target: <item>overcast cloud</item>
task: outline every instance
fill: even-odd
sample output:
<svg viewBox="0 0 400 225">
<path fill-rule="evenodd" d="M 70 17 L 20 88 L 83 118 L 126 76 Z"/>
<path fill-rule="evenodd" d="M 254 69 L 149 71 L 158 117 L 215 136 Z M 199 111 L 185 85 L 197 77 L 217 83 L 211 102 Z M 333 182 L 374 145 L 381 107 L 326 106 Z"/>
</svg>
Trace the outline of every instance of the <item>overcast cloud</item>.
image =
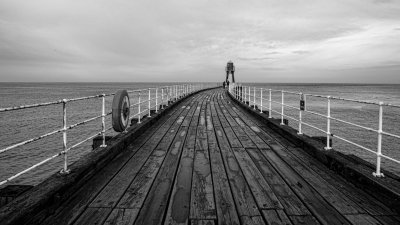
<svg viewBox="0 0 400 225">
<path fill-rule="evenodd" d="M 239 82 L 345 82 L 400 83 L 400 1 L 382 0 L 287 0 L 283 1 L 269 0 L 226 1 L 148 0 L 81 0 L 77 1 L 65 0 L 0 0 L 0 81 L 111 81 L 115 82 L 212 81 L 223 81 L 225 63 L 231 59 L 237 67 L 236 77 Z"/>
</svg>

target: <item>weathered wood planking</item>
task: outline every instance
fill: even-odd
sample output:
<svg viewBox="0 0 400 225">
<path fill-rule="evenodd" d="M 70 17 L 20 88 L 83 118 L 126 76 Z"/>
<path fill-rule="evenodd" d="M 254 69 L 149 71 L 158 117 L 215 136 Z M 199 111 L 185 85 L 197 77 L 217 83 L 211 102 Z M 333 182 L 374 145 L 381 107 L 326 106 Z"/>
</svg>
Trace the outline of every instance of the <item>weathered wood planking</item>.
<svg viewBox="0 0 400 225">
<path fill-rule="evenodd" d="M 226 224 L 239 225 L 240 221 L 236 210 L 234 201 L 232 193 L 230 189 L 228 178 L 225 169 L 221 154 L 216 137 L 215 133 L 214 129 L 207 129 L 208 145 L 210 154 L 212 175 L 214 187 L 215 202 L 216 206 L 217 214 L 217 220 L 220 225 Z M 211 115 L 212 108 L 209 104 L 207 108 L 206 114 L 212 118 Z M 214 123 L 214 121 L 212 120 L 208 122 Z M 210 104 L 213 105 L 213 100 Z M 211 99 L 214 100 L 216 96 Z"/>
<path fill-rule="evenodd" d="M 270 185 L 274 192 L 277 196 L 283 206 L 285 212 L 289 215 L 311 215 L 311 214 L 305 205 L 304 205 L 287 184 L 270 164 L 264 157 L 261 152 L 257 149 L 248 149 L 247 151 L 252 159 Z"/>
<path fill-rule="evenodd" d="M 215 224 L 214 220 L 191 220 L 191 223 L 189 224 L 194 225 L 215 225 Z"/>
<path fill-rule="evenodd" d="M 292 225 L 291 221 L 283 211 L 284 210 L 262 210 L 262 213 L 268 225 L 273 225 L 277 224 L 284 225 Z"/>
<path fill-rule="evenodd" d="M 229 144 L 224 132 L 221 127 L 215 127 L 215 131 L 220 148 L 222 157 L 231 188 L 232 194 L 234 198 L 241 223 L 248 222 L 254 221 L 250 218 L 256 217 L 261 215 L 253 196 L 248 186 L 237 162 L 229 146 Z"/>
<path fill-rule="evenodd" d="M 190 207 L 190 202 L 192 179 L 193 167 L 194 155 L 194 151 L 196 139 L 197 126 L 190 126 L 186 137 L 180 162 L 175 181 L 174 185 L 172 189 L 171 198 L 168 208 L 164 224 L 188 224 L 189 219 Z M 194 114 L 197 107 L 192 107 L 190 114 L 195 116 L 190 117 L 198 119 L 198 115 Z M 192 124 L 190 120 L 188 124 Z"/>
<path fill-rule="evenodd" d="M 88 207 L 82 215 L 75 223 L 76 224 L 94 225 L 103 224 L 110 213 L 112 209 L 110 208 L 96 208 Z"/>
<path fill-rule="evenodd" d="M 169 204 L 165 221 L 164 225 L 177 225 L 179 224 L 184 225 L 188 224 L 190 208 L 190 202 L 191 188 L 193 167 L 194 155 L 194 143 L 192 148 L 184 147 L 181 159 L 173 189 L 172 188 L 171 199 Z"/>
<path fill-rule="evenodd" d="M 46 221 L 32 219 L 31 223 L 54 224 L 186 224 L 294 224 L 400 224 L 398 215 L 383 204 L 330 171 L 322 164 L 270 129 L 234 103 L 220 90 L 212 90 L 197 95 L 184 101 L 141 136 L 97 174 L 75 194 L 57 209 Z"/>
<path fill-rule="evenodd" d="M 208 147 L 206 128 L 206 120 L 205 111 L 207 102 L 203 102 L 201 106 L 200 116 L 199 123 L 197 128 L 197 132 L 195 150 L 195 155 L 193 172 L 192 183 L 190 211 L 190 219 L 216 219 L 216 212 L 214 198 L 213 187 L 211 173 L 211 168 L 209 156 Z"/>
<path fill-rule="evenodd" d="M 187 131 L 188 127 L 181 127 L 180 134 L 174 140 L 163 163 L 160 168 L 159 172 L 156 177 L 150 190 L 149 191 L 141 209 L 135 224 L 163 224 L 163 216 L 168 207 L 167 203 L 173 186 L 175 177 L 178 167 L 180 161 L 180 157 L 183 149 L 185 139 L 187 135 Z M 186 132 L 182 133 L 184 129 Z M 197 103 L 193 105 L 197 106 Z"/>
<path fill-rule="evenodd" d="M 132 143 L 124 153 L 117 156 L 111 163 L 92 178 L 91 182 L 87 183 L 83 186 L 65 203 L 54 213 L 54 216 L 48 217 L 45 221 L 36 223 L 47 224 L 68 224 L 73 222 L 83 211 L 99 192 L 126 163 L 150 138 L 154 138 L 155 132 L 162 132 L 164 127 L 169 125 L 168 121 L 174 121 L 175 119 L 172 114 L 168 114 L 161 119 L 155 126 L 153 129 L 149 129 L 141 136 Z M 173 112 L 179 114 L 180 112 L 178 108 L 176 108 L 170 112 Z"/>
<path fill-rule="evenodd" d="M 115 224 L 122 225 L 129 225 L 133 224 L 135 220 L 138 213 L 139 209 L 117 209 L 113 210 L 104 223 L 104 225 L 117 225 Z"/>
<path fill-rule="evenodd" d="M 131 183 L 140 169 L 144 164 L 153 151 L 159 144 L 161 145 L 170 143 L 175 135 L 176 131 L 180 124 L 178 123 L 179 119 L 180 114 L 174 114 L 170 120 L 159 129 L 153 137 L 151 141 L 144 145 L 140 152 L 131 160 L 127 163 L 124 167 L 111 181 L 102 191 L 89 206 L 93 207 L 114 207 Z M 184 109 L 180 108 L 180 113 L 185 113 Z M 163 138 L 165 134 L 168 138 Z"/>
</svg>

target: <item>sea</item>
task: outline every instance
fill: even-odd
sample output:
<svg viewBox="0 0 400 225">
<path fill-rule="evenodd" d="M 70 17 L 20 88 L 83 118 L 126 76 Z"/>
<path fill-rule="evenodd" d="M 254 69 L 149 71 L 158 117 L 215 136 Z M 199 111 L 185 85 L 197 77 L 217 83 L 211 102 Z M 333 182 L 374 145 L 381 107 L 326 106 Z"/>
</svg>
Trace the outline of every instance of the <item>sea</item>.
<svg viewBox="0 0 400 225">
<path fill-rule="evenodd" d="M 172 85 L 172 83 L 0 83 L 0 108 L 4 108 L 95 95 L 113 93 L 122 89 L 133 90 Z M 272 89 L 272 117 L 280 119 L 281 106 L 277 102 L 281 102 L 282 96 L 280 89 L 292 92 L 336 97 L 374 102 L 382 102 L 400 106 L 400 84 L 291 84 L 265 83 L 244 83 L 242 84 L 263 89 L 263 110 L 268 110 L 269 89 Z M 62 104 L 4 112 L 0 112 L 0 149 L 62 128 L 63 124 Z M 25 145 L 0 153 L 0 182 L 58 153 L 63 150 L 63 135 L 59 133 Z M 378 139 L 378 133 L 332 119 L 331 124 L 331 133 L 373 151 L 371 152 L 333 137 L 333 148 L 338 151 L 357 156 L 375 165 Z M 338 100 L 331 100 L 331 117 L 377 130 L 379 123 L 379 107 L 375 105 Z M 67 124 L 72 125 L 93 117 L 101 115 L 102 100 L 98 98 L 67 103 Z M 63 157 L 58 157 L 9 182 L 8 184 L 21 184 L 36 185 L 63 168 Z M 315 114 L 327 115 L 327 99 L 318 97 L 306 96 L 306 110 L 316 113 L 302 112 L 302 121 L 326 131 L 327 127 L 327 118 Z M 70 130 L 66 133 L 69 147 L 102 130 L 101 118 Z M 384 106 L 383 111 L 383 131 L 400 136 L 400 108 Z M 395 138 L 384 135 L 382 139 L 382 154 L 400 161 L 400 139 Z M 92 150 L 92 142 L 89 141 L 68 152 L 68 163 L 71 164 Z M 400 176 L 400 165 L 387 159 L 382 158 L 382 168 Z M 300 95 L 285 93 L 284 98 L 285 104 L 298 108 Z M 318 130 L 303 124 L 302 129 L 303 133 L 312 136 L 327 136 Z M 284 107 L 284 114 L 299 119 L 299 110 L 289 107 Z M 106 98 L 106 112 L 111 111 L 112 96 Z M 261 90 L 256 88 L 256 103 L 261 106 Z M 289 125 L 298 130 L 299 122 L 289 118 Z M 106 127 L 111 127 L 111 119 L 109 115 L 106 120 Z M 109 130 L 106 135 L 116 135 L 115 131 Z M 138 96 L 130 96 L 132 101 Z M 252 89 L 251 95 L 255 94 Z"/>
</svg>

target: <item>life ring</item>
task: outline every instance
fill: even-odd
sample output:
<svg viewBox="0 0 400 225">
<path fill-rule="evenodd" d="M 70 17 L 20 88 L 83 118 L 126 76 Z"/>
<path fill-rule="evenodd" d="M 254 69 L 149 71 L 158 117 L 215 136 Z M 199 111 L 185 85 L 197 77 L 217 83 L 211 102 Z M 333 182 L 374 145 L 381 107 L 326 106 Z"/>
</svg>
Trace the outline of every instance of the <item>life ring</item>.
<svg viewBox="0 0 400 225">
<path fill-rule="evenodd" d="M 120 132 L 125 131 L 128 125 L 129 120 L 130 108 L 130 103 L 128 94 L 126 90 L 119 90 L 114 96 L 112 106 L 112 124 L 113 128 L 116 132 Z"/>
</svg>

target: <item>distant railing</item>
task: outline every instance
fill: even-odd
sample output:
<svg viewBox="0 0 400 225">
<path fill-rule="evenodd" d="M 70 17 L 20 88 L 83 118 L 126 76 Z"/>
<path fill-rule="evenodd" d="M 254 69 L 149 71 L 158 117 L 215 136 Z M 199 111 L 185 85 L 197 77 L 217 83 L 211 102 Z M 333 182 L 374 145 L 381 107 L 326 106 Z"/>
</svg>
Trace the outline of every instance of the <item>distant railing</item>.
<svg viewBox="0 0 400 225">
<path fill-rule="evenodd" d="M 302 135 L 302 125 L 305 125 L 325 134 L 326 134 L 326 145 L 325 150 L 331 150 L 330 138 L 334 137 L 352 145 L 360 148 L 376 155 L 376 170 L 372 175 L 376 177 L 383 177 L 384 175 L 381 171 L 381 158 L 383 157 L 400 165 L 400 161 L 386 155 L 382 154 L 382 136 L 384 135 L 399 139 L 400 139 L 400 136 L 398 135 L 383 131 L 383 107 L 389 107 L 400 108 L 400 105 L 389 104 L 381 102 L 377 103 L 373 102 L 342 98 L 338 97 L 327 96 L 311 94 L 306 94 L 295 92 L 254 87 L 238 85 L 232 85 L 229 91 L 238 100 L 249 104 L 253 104 L 253 109 L 260 107 L 260 113 L 264 113 L 262 109 L 266 107 L 262 104 L 264 100 L 268 101 L 268 117 L 272 119 L 272 112 L 281 116 L 281 125 L 285 125 L 283 119 L 288 118 L 298 122 L 298 135 Z M 369 127 L 364 126 L 337 118 L 331 117 L 331 99 L 337 100 L 371 105 L 375 105 L 379 107 L 379 112 L 378 116 L 379 120 L 377 130 Z M 349 140 L 344 137 L 331 133 L 331 122 L 332 120 L 359 128 L 376 133 L 378 142 L 376 151 L 362 145 Z M 306 109 L 306 108 L 296 107 L 291 105 L 285 104 L 285 94 L 296 95 L 299 100 L 305 101 L 306 97 L 309 96 L 326 99 L 327 103 L 327 115 L 312 111 Z M 326 119 L 326 131 L 314 125 L 304 122 L 302 113 L 303 111 Z M 287 107 L 299 111 L 298 118 L 285 114 L 285 107 Z M 282 101 L 276 101 L 272 100 L 272 93 L 279 93 Z M 274 110 L 272 107 L 272 102 L 280 105 L 280 111 Z M 267 99 L 263 98 L 263 94 L 269 98 Z M 256 96 L 256 90 L 260 93 Z M 260 104 L 257 104 L 257 99 L 259 100 Z"/>
<path fill-rule="evenodd" d="M 63 150 L 20 172 L 4 180 L 0 181 L 0 186 L 42 165 L 59 156 L 64 155 L 63 168 L 60 173 L 65 174 L 69 174 L 68 163 L 68 157 L 67 153 L 72 149 L 94 138 L 99 135 L 102 135 L 102 143 L 99 147 L 106 147 L 105 135 L 106 131 L 111 130 L 112 126 L 106 128 L 105 117 L 112 114 L 112 111 L 108 112 L 105 112 L 105 97 L 112 96 L 116 93 L 110 94 L 103 94 L 83 97 L 70 99 L 66 99 L 43 103 L 4 108 L 0 108 L 0 113 L 11 111 L 40 107 L 52 105 L 62 104 L 63 118 L 63 127 L 45 134 L 11 145 L 0 150 L 0 154 L 16 148 L 62 132 L 63 134 Z M 175 85 L 142 89 L 136 90 L 131 90 L 126 92 L 137 95 L 137 98 L 130 98 L 134 103 L 130 104 L 130 108 L 136 108 L 138 112 L 130 116 L 129 121 L 133 118 L 137 116 L 137 123 L 141 123 L 141 118 L 144 113 L 146 113 L 148 117 L 151 117 L 151 111 L 154 107 L 155 112 L 157 113 L 159 109 L 161 110 L 170 103 L 182 98 L 196 91 L 217 86 L 216 84 L 178 84 L 180 85 Z M 101 115 L 90 118 L 72 125 L 67 125 L 67 103 L 91 99 L 98 99 L 102 98 L 102 110 Z M 92 135 L 69 147 L 67 145 L 67 131 L 100 118 L 102 119 L 102 130 L 99 132 Z M 144 103 L 148 103 L 144 109 L 141 107 Z"/>
</svg>

